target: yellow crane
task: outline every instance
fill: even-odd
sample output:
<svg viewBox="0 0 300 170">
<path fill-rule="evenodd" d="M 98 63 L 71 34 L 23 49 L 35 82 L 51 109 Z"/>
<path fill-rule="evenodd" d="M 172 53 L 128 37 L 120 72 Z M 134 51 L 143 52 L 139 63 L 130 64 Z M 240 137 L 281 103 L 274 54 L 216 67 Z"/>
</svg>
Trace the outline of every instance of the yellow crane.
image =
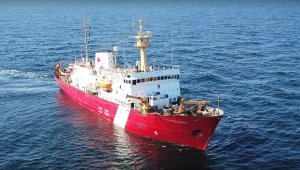
<svg viewBox="0 0 300 170">
<path fill-rule="evenodd" d="M 148 101 L 147 102 L 147 97 L 134 96 L 130 95 L 127 94 L 126 98 L 131 98 L 136 99 L 142 101 L 138 104 L 140 104 L 142 114 L 143 113 L 147 113 L 150 107 Z"/>
</svg>

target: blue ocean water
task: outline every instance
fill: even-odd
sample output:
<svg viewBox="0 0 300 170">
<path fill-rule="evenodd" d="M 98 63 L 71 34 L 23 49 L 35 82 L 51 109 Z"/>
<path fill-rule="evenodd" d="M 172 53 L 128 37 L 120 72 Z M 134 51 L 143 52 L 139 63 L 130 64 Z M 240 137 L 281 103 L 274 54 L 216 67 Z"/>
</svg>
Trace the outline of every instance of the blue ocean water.
<svg viewBox="0 0 300 170">
<path fill-rule="evenodd" d="M 0 10 L 0 161 L 0 169 L 135 169 L 298 169 L 300 160 L 300 106 L 300 1 L 235 1 L 170 1 L 162 2 L 158 1 L 148 2 L 132 1 L 128 2 L 108 1 L 56 1 L 52 2 L 24 1 L 1 1 Z M 133 47 L 133 40 L 127 37 L 135 34 L 137 30 L 135 23 L 140 16 L 144 21 L 144 30 L 150 30 L 153 35 L 151 48 L 147 51 L 148 63 L 181 65 L 181 91 L 185 97 L 197 99 L 209 99 L 216 104 L 217 94 L 221 95 L 221 108 L 225 111 L 225 115 L 218 126 L 205 152 L 149 139 L 123 131 L 72 100 L 57 86 L 53 78 L 53 66 L 59 62 L 67 63 L 80 57 L 84 50 L 84 39 L 82 26 L 84 12 L 90 24 L 90 57 L 96 51 L 118 45 L 120 50 L 120 63 L 134 63 L 139 57 L 138 50 Z"/>
</svg>

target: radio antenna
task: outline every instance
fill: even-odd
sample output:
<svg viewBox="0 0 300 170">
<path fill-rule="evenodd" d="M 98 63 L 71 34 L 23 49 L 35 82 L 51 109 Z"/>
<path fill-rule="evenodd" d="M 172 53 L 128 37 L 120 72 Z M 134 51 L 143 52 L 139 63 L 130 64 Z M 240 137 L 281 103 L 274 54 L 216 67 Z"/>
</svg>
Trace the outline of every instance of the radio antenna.
<svg viewBox="0 0 300 170">
<path fill-rule="evenodd" d="M 220 93 L 218 96 L 218 113 L 219 115 L 220 105 Z"/>
<path fill-rule="evenodd" d="M 86 58 L 86 66 L 89 62 L 88 51 L 88 25 L 85 14 L 84 15 L 84 30 L 85 40 L 85 44 Z"/>
<path fill-rule="evenodd" d="M 173 31 L 171 32 L 172 40 L 171 44 L 172 48 L 171 47 L 172 53 L 171 64 L 173 67 L 174 54 L 173 41 L 174 36 Z"/>
</svg>

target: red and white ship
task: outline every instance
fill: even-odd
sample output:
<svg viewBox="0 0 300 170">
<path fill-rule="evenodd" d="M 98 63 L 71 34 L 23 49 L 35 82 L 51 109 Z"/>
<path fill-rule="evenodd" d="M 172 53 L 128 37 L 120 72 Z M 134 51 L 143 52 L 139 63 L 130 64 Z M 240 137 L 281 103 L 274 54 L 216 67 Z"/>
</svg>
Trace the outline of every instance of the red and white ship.
<svg viewBox="0 0 300 170">
<path fill-rule="evenodd" d="M 151 37 L 151 32 L 142 32 L 142 21 L 139 19 L 139 30 L 137 35 L 132 37 L 136 39 L 135 46 L 140 49 L 141 61 L 137 61 L 135 66 L 125 68 L 121 68 L 118 63 L 118 50 L 115 46 L 112 51 L 99 51 L 95 53 L 95 58 L 93 62 L 89 62 L 88 53 L 88 47 L 87 26 L 85 18 L 84 20 L 86 51 L 86 58 L 80 62 L 73 63 L 64 68 L 58 64 L 55 68 L 55 79 L 63 91 L 73 99 L 92 110 L 98 115 L 112 122 L 116 125 L 123 128 L 127 131 L 147 137 L 182 145 L 202 150 L 206 149 L 208 143 L 224 113 L 221 109 L 210 107 L 209 101 L 204 101 L 184 100 L 180 92 L 180 70 L 177 66 L 163 67 L 147 66 L 147 62 L 145 49 L 149 47 L 149 41 Z"/>
</svg>

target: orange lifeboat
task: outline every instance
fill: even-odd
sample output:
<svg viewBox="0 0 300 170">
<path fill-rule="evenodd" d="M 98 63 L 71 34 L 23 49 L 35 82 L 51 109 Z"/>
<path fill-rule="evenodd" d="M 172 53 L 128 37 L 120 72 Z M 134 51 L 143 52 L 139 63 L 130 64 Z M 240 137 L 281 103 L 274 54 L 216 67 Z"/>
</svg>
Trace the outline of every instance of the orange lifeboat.
<svg viewBox="0 0 300 170">
<path fill-rule="evenodd" d="M 107 91 L 112 91 L 112 83 L 110 82 L 98 82 L 98 86 L 102 89 L 106 90 Z"/>
</svg>

